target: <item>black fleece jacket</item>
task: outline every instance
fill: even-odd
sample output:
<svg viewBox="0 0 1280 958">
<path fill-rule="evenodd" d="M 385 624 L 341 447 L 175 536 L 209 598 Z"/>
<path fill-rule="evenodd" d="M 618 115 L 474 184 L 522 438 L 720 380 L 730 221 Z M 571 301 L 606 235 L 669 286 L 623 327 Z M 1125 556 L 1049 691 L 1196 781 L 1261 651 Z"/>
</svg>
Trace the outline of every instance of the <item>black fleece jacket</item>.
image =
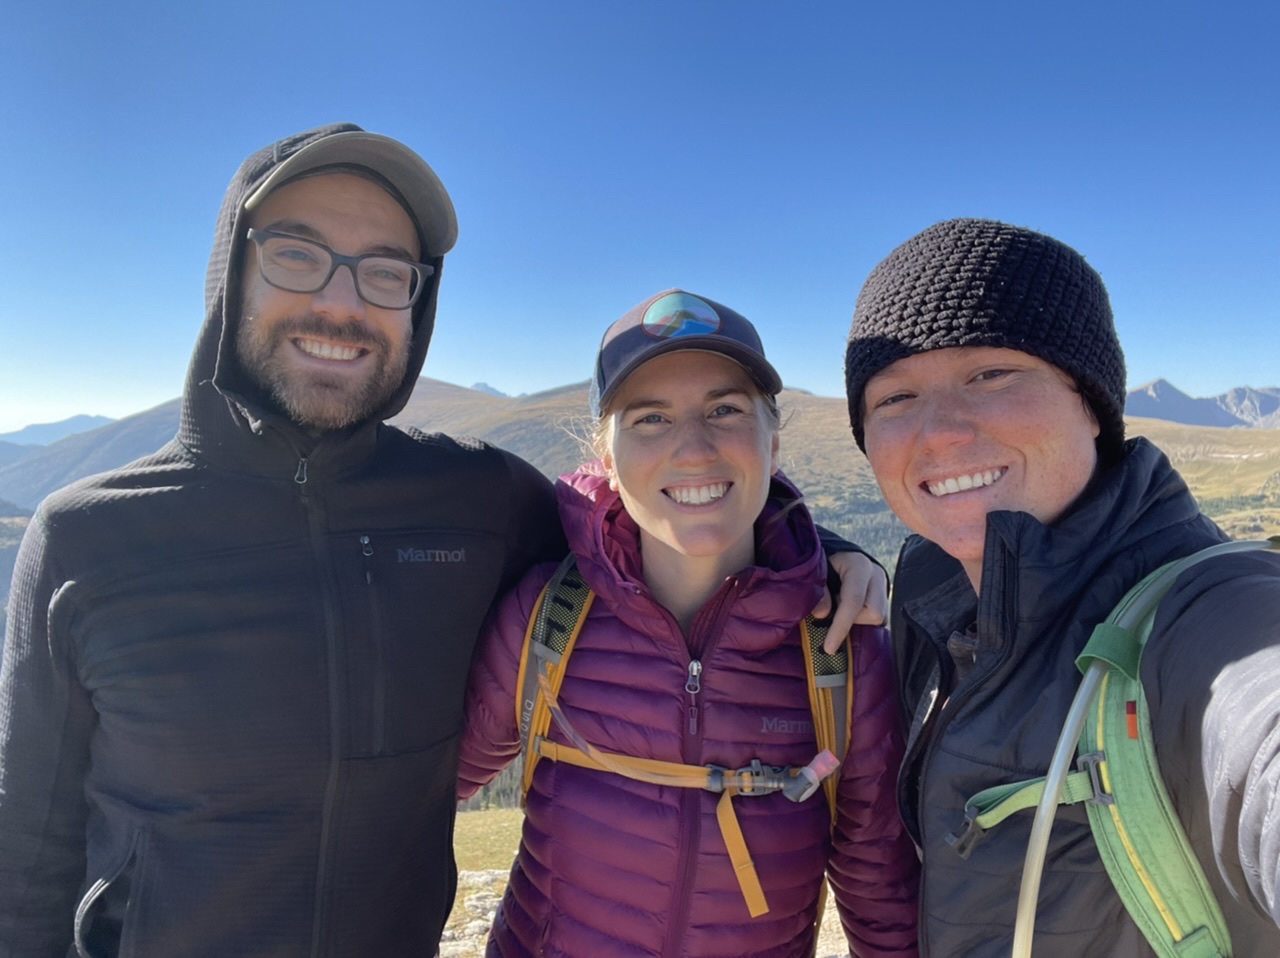
<svg viewBox="0 0 1280 958">
<path fill-rule="evenodd" d="M 376 416 L 345 431 L 312 438 L 253 395 L 233 358 L 245 198 L 289 148 L 354 127 L 337 125 L 287 140 L 250 157 L 232 182 L 220 213 L 206 292 L 207 314 L 189 371 L 179 436 L 154 455 L 54 493 L 38 509 L 19 552 L 0 677 L 0 957 L 90 956 L 316 958 L 432 956 L 453 898 L 456 878 L 451 845 L 457 757 L 467 671 L 479 627 L 492 602 L 534 562 L 564 555 L 551 485 L 527 463 L 494 448 L 386 426 L 412 391 L 430 340 L 441 261 L 414 314 L 415 350 L 399 392 Z"/>
<path fill-rule="evenodd" d="M 1102 472 L 1061 520 L 1047 527 L 1025 513 L 998 512 L 988 518 L 980 596 L 956 562 L 919 536 L 907 541 L 895 576 L 892 628 L 912 733 L 899 785 L 901 811 L 923 854 L 920 924 L 921 956 L 1001 958 L 1009 956 L 1023 862 L 1034 809 L 1012 816 L 987 833 L 966 861 L 946 841 L 963 826 L 965 800 L 988 787 L 1043 775 L 1081 676 L 1073 663 L 1092 631 L 1131 586 L 1156 567 L 1226 538 L 1202 513 L 1177 472 L 1149 441 L 1127 442 L 1123 462 Z M 1213 558 L 1183 572 L 1160 606 L 1141 666 L 1159 764 L 1176 810 L 1224 911 L 1237 958 L 1273 958 L 1280 953 L 1280 623 L 1280 554 L 1251 552 Z M 1060 807 L 1051 836 L 1036 925 L 1035 958 L 1138 958 L 1154 954 L 1126 913 L 1102 865 L 1082 805 Z"/>
</svg>

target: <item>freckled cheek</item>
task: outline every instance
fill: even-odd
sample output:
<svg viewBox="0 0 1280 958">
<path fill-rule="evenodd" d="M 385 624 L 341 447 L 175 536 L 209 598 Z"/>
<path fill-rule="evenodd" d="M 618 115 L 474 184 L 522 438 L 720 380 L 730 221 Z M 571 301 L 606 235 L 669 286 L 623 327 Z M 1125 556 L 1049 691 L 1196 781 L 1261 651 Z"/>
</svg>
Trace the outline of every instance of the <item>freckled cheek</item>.
<svg viewBox="0 0 1280 958">
<path fill-rule="evenodd" d="M 874 430 L 868 430 L 864 435 L 867 459 L 881 488 L 906 481 L 904 475 L 910 449 L 910 445 L 894 438 L 892 432 L 881 427 Z"/>
</svg>

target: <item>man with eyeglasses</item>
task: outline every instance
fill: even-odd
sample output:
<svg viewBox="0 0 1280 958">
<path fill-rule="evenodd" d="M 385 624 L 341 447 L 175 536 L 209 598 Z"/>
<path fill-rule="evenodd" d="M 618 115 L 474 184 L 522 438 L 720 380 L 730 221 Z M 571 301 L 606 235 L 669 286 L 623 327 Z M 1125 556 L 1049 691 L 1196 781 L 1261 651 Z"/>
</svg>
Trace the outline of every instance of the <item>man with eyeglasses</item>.
<svg viewBox="0 0 1280 958">
<path fill-rule="evenodd" d="M 230 185 L 218 222 L 206 288 L 207 314 L 189 370 L 179 436 L 154 455 L 55 493 L 36 512 L 17 561 L 0 682 L 0 957 L 66 956 L 398 958 L 434 955 L 456 886 L 451 840 L 465 679 L 479 626 L 492 601 L 538 559 L 560 559 L 565 551 L 550 484 L 528 464 L 498 449 L 385 426 L 412 392 L 431 338 L 442 263 L 457 234 L 452 202 L 429 166 L 399 142 L 340 124 L 285 139 L 249 157 Z"/>
</svg>

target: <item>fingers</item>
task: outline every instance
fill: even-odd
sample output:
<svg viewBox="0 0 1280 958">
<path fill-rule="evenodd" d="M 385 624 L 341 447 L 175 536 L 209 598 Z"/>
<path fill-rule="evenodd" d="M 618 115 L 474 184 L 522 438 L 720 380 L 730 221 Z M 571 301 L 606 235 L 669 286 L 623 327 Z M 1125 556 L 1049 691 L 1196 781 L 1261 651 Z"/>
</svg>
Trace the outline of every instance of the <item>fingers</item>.
<svg viewBox="0 0 1280 958">
<path fill-rule="evenodd" d="M 822 595 L 819 601 L 811 611 L 810 615 L 817 619 L 823 619 L 830 615 L 833 607 L 833 599 L 829 588 L 824 587 Z"/>
<path fill-rule="evenodd" d="M 824 650 L 831 654 L 835 654 L 854 624 L 880 625 L 885 622 L 888 606 L 888 583 L 885 571 L 861 553 L 840 553 L 829 557 L 829 562 L 841 579 L 840 597 L 836 612 L 824 643 Z"/>
<path fill-rule="evenodd" d="M 824 650 L 829 654 L 835 654 L 846 640 L 855 620 L 855 610 L 843 601 L 837 608 L 823 643 Z"/>
</svg>

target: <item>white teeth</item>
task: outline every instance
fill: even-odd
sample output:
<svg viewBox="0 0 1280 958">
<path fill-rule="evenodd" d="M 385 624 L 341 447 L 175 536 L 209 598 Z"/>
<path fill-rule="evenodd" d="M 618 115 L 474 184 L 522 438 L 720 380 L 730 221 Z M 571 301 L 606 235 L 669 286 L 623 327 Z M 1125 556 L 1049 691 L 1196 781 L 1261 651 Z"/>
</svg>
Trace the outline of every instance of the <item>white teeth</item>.
<svg viewBox="0 0 1280 958">
<path fill-rule="evenodd" d="M 361 354 L 362 350 L 356 347 L 338 345 L 306 339 L 296 339 L 295 343 L 299 349 L 308 355 L 321 359 L 349 361 L 358 358 Z"/>
<path fill-rule="evenodd" d="M 1002 477 L 1005 470 L 997 469 L 977 473 L 948 478 L 944 480 L 926 483 L 927 487 L 932 495 L 939 497 L 967 490 L 991 485 Z"/>
<path fill-rule="evenodd" d="M 678 503 L 698 505 L 707 503 L 722 498 L 727 492 L 729 488 L 729 483 L 716 483 L 698 487 L 675 487 L 664 490 L 667 495 Z"/>
</svg>

